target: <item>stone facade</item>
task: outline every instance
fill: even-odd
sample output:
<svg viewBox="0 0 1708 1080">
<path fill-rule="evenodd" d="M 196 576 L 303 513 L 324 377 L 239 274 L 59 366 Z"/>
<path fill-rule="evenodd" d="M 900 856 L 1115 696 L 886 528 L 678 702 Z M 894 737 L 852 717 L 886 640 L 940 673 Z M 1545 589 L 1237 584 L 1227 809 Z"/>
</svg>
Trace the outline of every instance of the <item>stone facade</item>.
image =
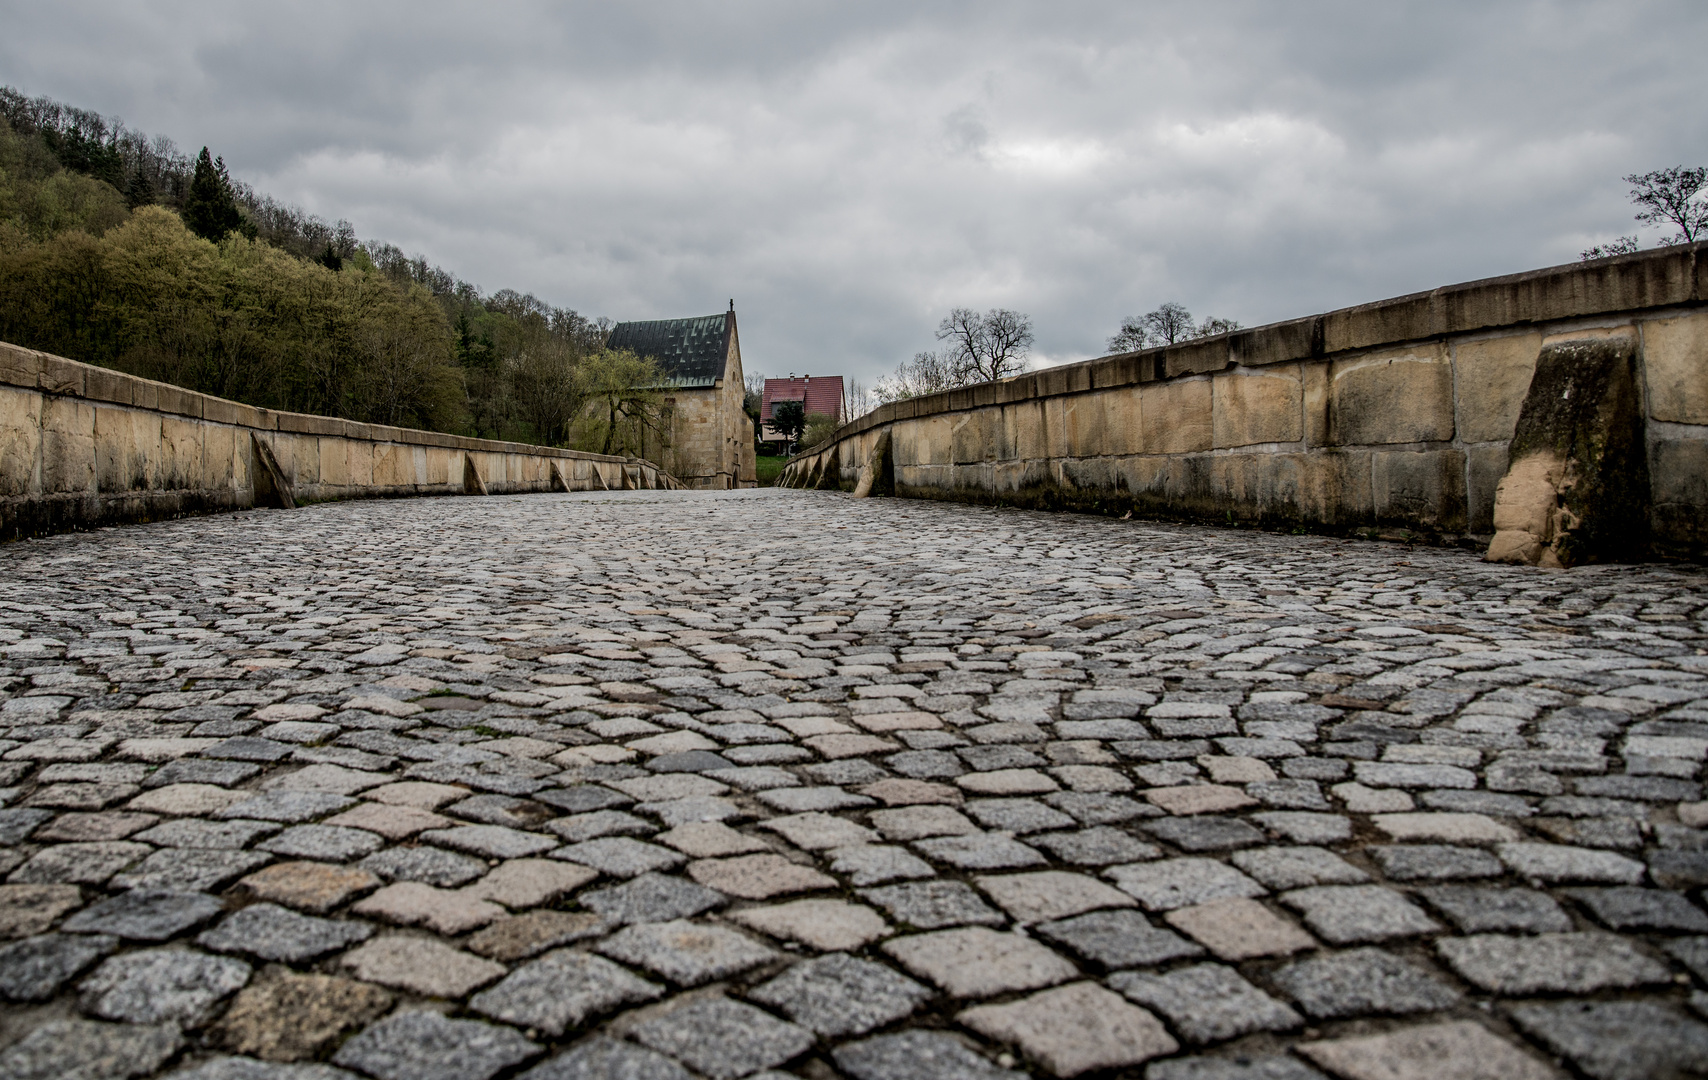
<svg viewBox="0 0 1708 1080">
<path fill-rule="evenodd" d="M 1632 536 L 1648 536 L 1661 554 L 1699 555 L 1708 548 L 1708 311 L 1708 246 L 1695 244 L 1477 282 L 1166 348 L 1123 354 L 885 406 L 843 427 L 832 441 L 792 461 L 783 478 L 788 485 L 852 489 L 883 432 L 893 437 L 893 485 L 897 494 L 1330 530 L 1398 530 L 1487 541 L 1495 531 L 1496 490 L 1510 467 L 1508 450 L 1543 349 L 1612 337 L 1634 342 L 1648 522 L 1630 522 Z"/>
<path fill-rule="evenodd" d="M 667 470 L 690 488 L 721 489 L 757 486 L 753 425 L 743 408 L 745 393 L 738 354 L 732 358 L 733 377 L 727 376 L 710 388 L 673 388 L 668 400 L 672 411 L 672 445 L 662 456 Z"/>
</svg>

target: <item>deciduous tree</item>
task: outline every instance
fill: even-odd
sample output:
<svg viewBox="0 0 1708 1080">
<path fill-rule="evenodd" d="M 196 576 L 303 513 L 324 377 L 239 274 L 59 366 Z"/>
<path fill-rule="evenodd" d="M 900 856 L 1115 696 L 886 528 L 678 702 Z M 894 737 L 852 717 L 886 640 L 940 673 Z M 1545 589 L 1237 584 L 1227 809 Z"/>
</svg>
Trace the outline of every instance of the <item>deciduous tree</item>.
<svg viewBox="0 0 1708 1080">
<path fill-rule="evenodd" d="M 601 347 L 586 354 L 579 366 L 589 412 L 580 449 L 596 450 L 601 453 L 648 457 L 669 446 L 669 413 L 663 374 L 657 362 L 625 349 L 614 350 Z"/>
<path fill-rule="evenodd" d="M 901 364 L 892 376 L 879 379 L 873 391 L 881 402 L 889 402 L 954 389 L 966 384 L 964 376 L 965 370 L 946 352 L 923 351 L 914 355 L 912 360 Z"/>
<path fill-rule="evenodd" d="M 1190 312 L 1177 302 L 1167 302 L 1143 316 L 1129 316 L 1123 319 L 1118 333 L 1107 342 L 1110 353 L 1128 352 L 1176 344 L 1184 341 L 1227 333 L 1242 328 L 1238 321 L 1211 316 L 1196 325 Z"/>
<path fill-rule="evenodd" d="M 982 315 L 970 309 L 956 308 L 942 320 L 936 333 L 937 340 L 946 342 L 946 361 L 956 370 L 961 385 L 1003 379 L 1023 372 L 1034 337 L 1030 317 L 1008 309 L 993 309 Z"/>
<path fill-rule="evenodd" d="M 1643 174 L 1634 174 L 1622 178 L 1632 186 L 1629 198 L 1644 209 L 1634 217 L 1641 223 L 1663 226 L 1672 225 L 1680 230 L 1674 236 L 1662 239 L 1664 244 L 1691 243 L 1708 236 L 1708 194 L 1708 168 L 1676 166 Z"/>
</svg>

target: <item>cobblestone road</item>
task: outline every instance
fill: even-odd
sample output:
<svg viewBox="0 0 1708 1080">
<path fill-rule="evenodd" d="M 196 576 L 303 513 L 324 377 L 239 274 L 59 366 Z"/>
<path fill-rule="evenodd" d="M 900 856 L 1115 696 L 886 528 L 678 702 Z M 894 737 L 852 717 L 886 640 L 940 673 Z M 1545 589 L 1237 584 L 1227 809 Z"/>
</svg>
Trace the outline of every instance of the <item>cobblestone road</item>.
<svg viewBox="0 0 1708 1080">
<path fill-rule="evenodd" d="M 1708 1061 L 1708 812 L 1699 781 L 1708 744 L 1708 576 L 1692 568 L 1539 570 L 1484 565 L 1466 553 L 793 491 L 504 497 L 355 503 L 233 515 L 25 542 L 0 551 L 0 1075 L 8 1080 L 170 1076 L 212 1080 L 781 1077 L 925 1080 L 1090 1074 L 1163 1080 L 1657 1079 L 1703 1075 Z"/>
</svg>

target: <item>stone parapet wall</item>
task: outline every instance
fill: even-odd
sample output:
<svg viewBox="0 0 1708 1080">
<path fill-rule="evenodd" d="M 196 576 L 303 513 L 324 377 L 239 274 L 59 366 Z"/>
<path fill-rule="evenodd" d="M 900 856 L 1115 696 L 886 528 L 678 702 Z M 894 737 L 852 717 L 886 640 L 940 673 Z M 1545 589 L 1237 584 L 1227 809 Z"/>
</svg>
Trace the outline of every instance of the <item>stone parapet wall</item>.
<svg viewBox="0 0 1708 1080">
<path fill-rule="evenodd" d="M 261 409 L 0 342 L 0 539 L 249 507 L 357 498 L 677 487 L 672 477 L 645 461 Z"/>
<path fill-rule="evenodd" d="M 1708 546 L 1708 256 L 1707 243 L 1463 284 L 1189 343 L 1057 367 L 998 382 L 892 403 L 841 427 L 830 441 L 791 461 L 782 480 L 791 486 L 855 488 L 869 459 L 889 462 L 876 485 L 902 495 L 1333 530 L 1407 530 L 1437 537 L 1486 539 L 1495 531 L 1495 493 L 1510 465 L 1508 450 L 1542 350 L 1575 340 L 1628 339 L 1636 352 L 1650 520 L 1631 524 L 1663 554 L 1701 555 Z"/>
</svg>

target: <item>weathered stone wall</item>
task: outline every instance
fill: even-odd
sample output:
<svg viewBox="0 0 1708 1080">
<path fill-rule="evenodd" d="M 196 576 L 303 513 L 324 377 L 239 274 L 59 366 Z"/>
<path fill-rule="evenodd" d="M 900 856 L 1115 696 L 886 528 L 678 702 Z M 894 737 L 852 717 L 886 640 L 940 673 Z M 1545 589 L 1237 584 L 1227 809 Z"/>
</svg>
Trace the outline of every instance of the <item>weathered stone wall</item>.
<svg viewBox="0 0 1708 1080">
<path fill-rule="evenodd" d="M 1634 524 L 1662 553 L 1702 555 L 1708 544 L 1708 270 L 1708 243 L 1479 281 L 1171 347 L 1123 354 L 885 406 L 841 428 L 831 441 L 789 463 L 784 484 L 853 489 L 881 434 L 890 434 L 895 494 L 1334 530 L 1402 530 L 1485 541 L 1494 531 L 1495 491 L 1510 467 L 1508 449 L 1542 349 L 1581 339 L 1629 338 L 1635 353 L 1646 465 L 1648 529 Z"/>
<path fill-rule="evenodd" d="M 260 409 L 0 343 L 0 538 L 273 504 L 355 498 L 678 486 L 650 462 Z M 269 451 L 280 475 L 272 477 L 264 455 Z"/>
<path fill-rule="evenodd" d="M 701 489 L 725 489 L 754 486 L 756 478 L 751 420 L 743 410 L 744 387 L 739 378 L 724 378 L 711 387 L 673 390 L 671 394 L 672 422 L 672 444 L 663 455 L 670 472 L 687 487 Z"/>
</svg>

